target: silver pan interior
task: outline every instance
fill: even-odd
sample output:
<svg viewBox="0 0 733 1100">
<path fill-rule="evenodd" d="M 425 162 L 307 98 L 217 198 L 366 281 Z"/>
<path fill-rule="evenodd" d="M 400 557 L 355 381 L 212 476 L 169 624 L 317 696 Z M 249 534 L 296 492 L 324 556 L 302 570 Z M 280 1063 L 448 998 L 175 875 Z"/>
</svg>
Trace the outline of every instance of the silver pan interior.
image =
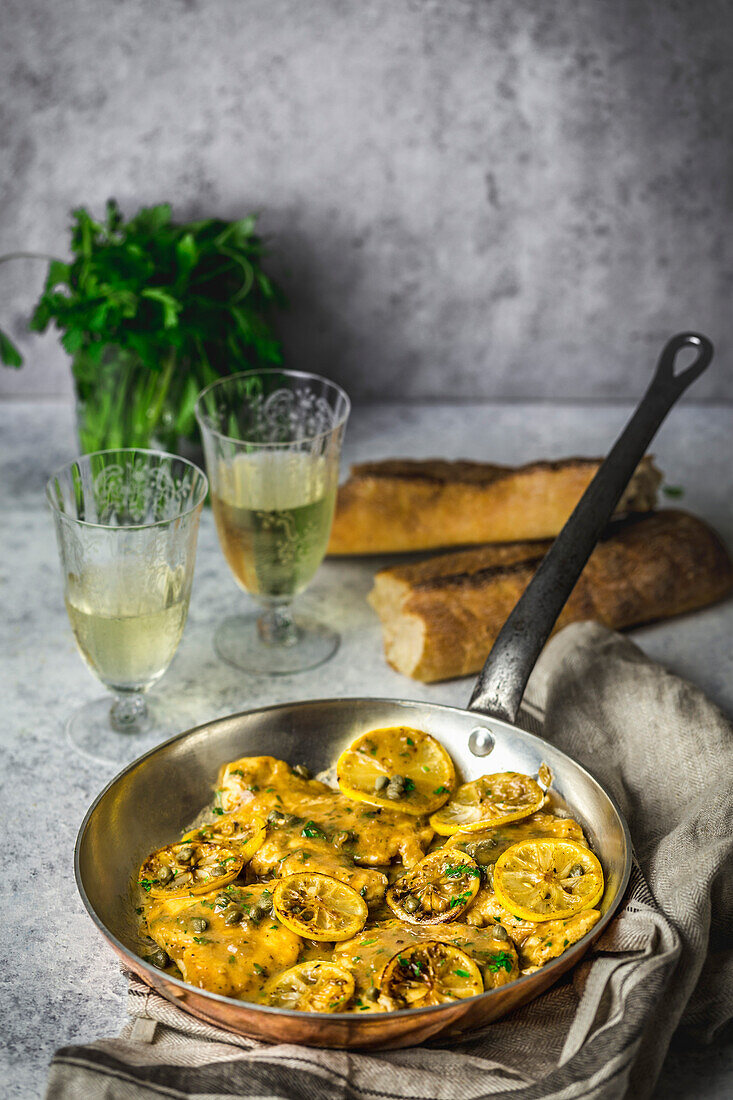
<svg viewBox="0 0 733 1100">
<path fill-rule="evenodd" d="M 397 724 L 411 725 L 429 732 L 447 747 L 464 781 L 485 773 L 510 769 L 533 774 L 544 760 L 553 771 L 553 796 L 580 820 L 606 874 L 606 890 L 601 905 L 603 916 L 590 937 L 599 935 L 616 910 L 627 884 L 631 865 L 631 847 L 627 827 L 610 797 L 586 770 L 548 743 L 513 726 L 460 709 L 413 702 L 364 698 L 320 700 L 275 706 L 222 718 L 177 736 L 140 758 L 116 777 L 92 805 L 80 829 L 76 853 L 77 882 L 87 910 L 112 945 L 144 979 L 188 1010 L 243 1033 L 269 1037 L 273 1017 L 311 1017 L 296 1028 L 297 1041 L 333 1046 L 402 1045 L 444 1032 L 436 1016 L 433 1027 L 404 1026 L 392 1037 L 384 1014 L 330 1016 L 319 1029 L 315 1015 L 264 1008 L 207 993 L 165 976 L 142 960 L 146 952 L 138 936 L 133 884 L 140 863 L 149 851 L 173 840 L 210 803 L 220 764 L 241 756 L 266 754 L 309 765 L 314 772 L 324 771 L 356 736 L 372 728 Z M 472 1001 L 498 1003 L 466 1013 L 463 1001 L 459 1014 L 454 1005 L 385 1015 L 396 1018 L 441 1014 L 452 1019 L 451 1033 L 480 1024 L 535 996 L 580 957 L 587 946 L 583 941 L 541 971 Z M 495 745 L 489 756 L 475 757 L 468 748 L 469 735 L 477 726 L 490 731 Z M 275 1032 L 280 1035 L 287 1020 L 281 1019 Z M 372 1038 L 359 1041 L 371 1031 Z"/>
</svg>

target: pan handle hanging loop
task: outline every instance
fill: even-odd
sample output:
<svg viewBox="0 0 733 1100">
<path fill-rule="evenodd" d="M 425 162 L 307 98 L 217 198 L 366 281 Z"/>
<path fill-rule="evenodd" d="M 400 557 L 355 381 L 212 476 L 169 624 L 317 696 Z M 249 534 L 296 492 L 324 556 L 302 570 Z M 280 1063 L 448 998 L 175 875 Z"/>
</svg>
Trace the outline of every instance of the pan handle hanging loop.
<svg viewBox="0 0 733 1100">
<path fill-rule="evenodd" d="M 548 551 L 536 573 L 501 630 L 479 676 L 468 709 L 511 723 L 515 722 L 529 676 L 571 591 L 651 440 L 669 411 L 687 387 L 703 373 L 713 357 L 713 345 L 705 336 L 694 333 L 682 333 L 671 338 L 662 351 L 654 376 L 635 413 L 603 462 L 568 520 Z M 675 373 L 675 360 L 682 349 L 694 349 L 697 353 L 692 363 Z M 471 735 L 471 749 L 478 755 L 484 755 L 478 740 Z"/>
</svg>

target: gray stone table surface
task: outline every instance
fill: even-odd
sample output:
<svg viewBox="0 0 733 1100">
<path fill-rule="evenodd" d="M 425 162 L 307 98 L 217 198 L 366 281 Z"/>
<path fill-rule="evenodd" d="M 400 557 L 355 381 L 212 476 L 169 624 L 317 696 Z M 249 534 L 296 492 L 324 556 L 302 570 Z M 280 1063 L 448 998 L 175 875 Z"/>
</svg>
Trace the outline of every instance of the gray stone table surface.
<svg viewBox="0 0 733 1100">
<path fill-rule="evenodd" d="M 125 1015 L 125 983 L 117 964 L 82 908 L 73 879 L 72 859 L 75 836 L 86 808 L 114 772 L 72 752 L 65 740 L 64 721 L 75 706 L 102 693 L 77 654 L 64 609 L 55 542 L 42 491 L 48 472 L 75 454 L 72 409 L 64 402 L 19 401 L 0 404 L 0 680 L 4 706 L 0 734 L 4 870 L 0 915 L 3 937 L 1 1094 L 8 1098 L 41 1096 L 50 1057 L 56 1046 L 117 1034 Z M 464 706 L 470 693 L 469 680 L 429 686 L 405 680 L 383 661 L 378 623 L 365 601 L 376 561 L 326 561 L 303 600 L 342 631 L 342 646 L 330 663 L 314 671 L 285 678 L 241 675 L 218 660 L 212 648 L 213 625 L 236 604 L 247 605 L 247 596 L 238 593 L 219 548 L 209 512 L 202 519 L 197 565 L 188 624 L 172 666 L 155 691 L 175 715 L 170 733 L 235 710 L 299 698 L 367 694 L 417 698 Z M 397 455 L 463 457 L 513 463 L 540 457 L 603 453 L 622 427 L 628 407 L 527 404 L 391 405 L 356 407 L 347 431 L 345 462 Z M 684 486 L 683 506 L 708 519 L 733 546 L 733 409 L 685 404 L 673 412 L 652 448 L 670 484 Z M 653 657 L 702 686 L 725 710 L 733 711 L 733 601 L 698 613 L 635 631 L 634 638 Z M 733 1093 L 733 1046 L 723 1040 L 710 1051 L 671 1051 L 656 1096 L 718 1098 Z"/>
</svg>

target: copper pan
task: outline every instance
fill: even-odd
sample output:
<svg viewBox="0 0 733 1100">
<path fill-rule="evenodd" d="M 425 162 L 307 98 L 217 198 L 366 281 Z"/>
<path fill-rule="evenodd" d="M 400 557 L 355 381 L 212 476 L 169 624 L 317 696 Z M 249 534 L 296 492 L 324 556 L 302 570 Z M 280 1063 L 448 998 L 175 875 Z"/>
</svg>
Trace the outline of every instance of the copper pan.
<svg viewBox="0 0 733 1100">
<path fill-rule="evenodd" d="M 571 589 L 652 437 L 674 402 L 711 361 L 713 345 L 703 336 L 682 333 L 666 345 L 647 393 L 504 626 L 483 669 L 467 709 L 380 698 L 329 699 L 273 706 L 225 717 L 180 734 L 138 759 L 119 774 L 94 801 L 82 824 L 76 845 L 75 868 L 79 891 L 90 916 L 125 965 L 174 1004 L 198 1018 L 240 1034 L 262 1040 L 351 1049 L 398 1048 L 437 1038 L 445 1042 L 497 1019 L 542 993 L 583 956 L 595 938 L 602 934 L 621 903 L 631 869 L 631 842 L 626 824 L 612 798 L 584 768 L 548 743 L 516 726 L 515 720 L 527 678 Z M 603 917 L 586 937 L 539 971 L 476 997 L 441 1006 L 382 1014 L 316 1014 L 269 1008 L 210 993 L 172 977 L 144 961 L 147 950 L 138 936 L 133 885 L 141 860 L 152 849 L 175 839 L 210 800 L 220 764 L 240 756 L 264 754 L 308 763 L 315 773 L 328 768 L 347 744 L 367 729 L 394 724 L 411 725 L 428 731 L 445 745 L 465 780 L 505 768 L 533 774 L 544 760 L 554 774 L 553 799 L 579 819 L 606 872 L 606 890 L 600 906 Z M 694 348 L 697 354 L 692 365 L 675 374 L 674 361 L 681 348 Z"/>
</svg>

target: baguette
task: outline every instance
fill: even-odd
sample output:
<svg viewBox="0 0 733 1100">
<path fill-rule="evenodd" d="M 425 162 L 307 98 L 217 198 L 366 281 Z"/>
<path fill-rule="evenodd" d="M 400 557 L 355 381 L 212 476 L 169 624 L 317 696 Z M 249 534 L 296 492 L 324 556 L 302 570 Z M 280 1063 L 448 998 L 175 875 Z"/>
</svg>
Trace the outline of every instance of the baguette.
<svg viewBox="0 0 733 1100">
<path fill-rule="evenodd" d="M 399 672 L 428 683 L 478 672 L 507 617 L 531 579 L 550 542 L 527 542 L 462 551 L 379 571 L 368 600 L 381 619 L 386 659 Z M 612 628 L 622 628 L 700 608 L 725 596 L 733 585 L 733 568 L 727 552 L 715 532 L 698 518 L 673 509 L 615 521 L 588 561 L 555 626 L 555 631 L 573 621 L 594 619 Z"/>
<path fill-rule="evenodd" d="M 348 480 L 339 488 L 336 511 L 328 549 L 333 555 L 396 553 L 486 543 L 509 542 L 552 538 L 559 532 L 600 465 L 601 459 L 570 458 L 555 462 L 541 461 L 519 467 L 500 466 L 477 462 L 432 460 L 418 461 L 393 459 L 353 466 Z M 661 475 L 648 455 L 639 464 L 618 506 L 617 513 L 649 511 L 654 507 Z"/>
</svg>

